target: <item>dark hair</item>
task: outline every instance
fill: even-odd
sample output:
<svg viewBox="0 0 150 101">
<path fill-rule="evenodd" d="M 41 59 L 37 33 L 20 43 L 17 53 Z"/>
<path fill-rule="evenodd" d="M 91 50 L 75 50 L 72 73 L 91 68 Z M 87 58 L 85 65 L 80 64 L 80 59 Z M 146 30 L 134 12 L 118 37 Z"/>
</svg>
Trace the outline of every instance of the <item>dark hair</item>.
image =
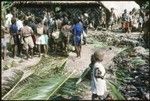
<svg viewBox="0 0 150 101">
<path fill-rule="evenodd" d="M 48 24 L 47 20 L 46 22 L 45 20 L 44 25 L 47 26 Z"/>
<path fill-rule="evenodd" d="M 7 9 L 7 13 L 10 13 L 11 12 L 10 9 Z"/>
<path fill-rule="evenodd" d="M 79 22 L 79 20 L 76 16 L 73 20 L 74 25 L 75 24 Z"/>
<path fill-rule="evenodd" d="M 28 20 L 24 20 L 23 24 L 26 26 L 27 24 L 28 26 Z"/>
<path fill-rule="evenodd" d="M 15 24 L 16 22 L 16 18 L 12 18 L 11 21 L 12 24 Z"/>
<path fill-rule="evenodd" d="M 42 20 L 39 16 L 37 19 L 36 17 L 36 22 L 39 23 L 43 22 L 42 21 Z"/>
<path fill-rule="evenodd" d="M 23 15 L 19 15 L 18 18 L 20 21 L 23 17 Z"/>
</svg>

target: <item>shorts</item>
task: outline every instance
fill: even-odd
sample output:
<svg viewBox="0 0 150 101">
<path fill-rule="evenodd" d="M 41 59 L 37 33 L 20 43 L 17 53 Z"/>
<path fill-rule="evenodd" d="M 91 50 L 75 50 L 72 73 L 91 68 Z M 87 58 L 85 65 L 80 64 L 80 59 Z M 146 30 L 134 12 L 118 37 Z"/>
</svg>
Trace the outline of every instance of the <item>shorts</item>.
<svg viewBox="0 0 150 101">
<path fill-rule="evenodd" d="M 79 46 L 81 45 L 81 37 L 79 36 L 74 36 L 74 45 Z"/>
<path fill-rule="evenodd" d="M 42 35 L 38 36 L 36 36 L 36 44 L 39 45 L 42 43 Z"/>
<path fill-rule="evenodd" d="M 24 39 L 24 48 L 27 50 L 30 48 L 28 47 L 33 48 L 34 46 L 33 40 L 31 36 L 27 36 L 29 37 L 24 37 L 23 41 Z"/>
</svg>

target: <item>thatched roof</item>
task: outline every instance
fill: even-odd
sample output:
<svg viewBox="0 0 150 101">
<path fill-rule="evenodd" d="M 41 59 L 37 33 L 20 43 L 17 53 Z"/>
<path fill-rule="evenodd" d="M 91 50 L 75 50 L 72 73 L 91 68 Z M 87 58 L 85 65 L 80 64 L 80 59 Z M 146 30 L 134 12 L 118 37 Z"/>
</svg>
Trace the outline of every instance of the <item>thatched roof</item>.
<svg viewBox="0 0 150 101">
<path fill-rule="evenodd" d="M 98 4 L 98 1 L 15 1 L 12 3 L 17 4 Z"/>
</svg>

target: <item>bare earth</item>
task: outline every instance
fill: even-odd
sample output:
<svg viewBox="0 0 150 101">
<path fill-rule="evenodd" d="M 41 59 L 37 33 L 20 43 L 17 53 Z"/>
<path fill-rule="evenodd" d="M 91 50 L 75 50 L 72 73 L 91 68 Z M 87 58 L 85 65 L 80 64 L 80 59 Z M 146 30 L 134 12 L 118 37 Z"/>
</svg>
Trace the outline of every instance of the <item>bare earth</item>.
<svg viewBox="0 0 150 101">
<path fill-rule="evenodd" d="M 96 49 L 92 46 L 94 45 L 83 45 L 82 47 L 81 58 L 76 58 L 76 54 L 74 53 L 70 53 L 68 58 L 67 67 L 68 71 L 70 71 L 70 72 L 74 70 L 76 70 L 76 73 L 74 75 L 75 77 L 79 77 L 88 66 L 89 66 L 90 62 L 91 55 L 93 54 Z M 118 49 L 114 47 L 110 47 L 113 49 L 109 50 L 109 47 L 105 47 L 107 48 L 98 48 L 102 51 L 105 52 L 104 59 L 102 63 L 103 64 L 105 68 L 108 68 L 111 64 L 112 66 L 112 61 L 111 61 L 114 56 L 118 53 Z M 88 88 L 83 97 L 82 100 L 91 100 L 91 95 L 90 88 Z M 106 74 L 106 77 L 108 78 L 111 76 L 108 74 Z"/>
</svg>

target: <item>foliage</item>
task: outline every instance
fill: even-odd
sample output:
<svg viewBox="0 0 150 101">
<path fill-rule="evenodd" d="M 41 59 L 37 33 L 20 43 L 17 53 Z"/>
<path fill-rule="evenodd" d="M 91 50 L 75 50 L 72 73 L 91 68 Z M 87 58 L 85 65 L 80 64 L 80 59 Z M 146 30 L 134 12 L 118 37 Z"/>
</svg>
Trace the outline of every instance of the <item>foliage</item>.
<svg viewBox="0 0 150 101">
<path fill-rule="evenodd" d="M 41 100 L 45 99 L 45 100 L 49 99 L 49 97 L 56 93 L 59 88 L 68 80 L 73 73 L 71 74 L 65 73 L 65 71 L 63 71 L 66 63 L 66 59 L 62 57 L 50 57 L 46 58 L 42 58 L 42 59 L 39 64 L 33 67 L 29 70 L 33 72 L 29 74 L 31 75 L 26 75 L 26 77 L 22 78 L 21 79 L 13 88 L 4 98 L 5 99 L 10 100 L 14 99 L 15 100 L 26 100 L 43 99 Z M 29 72 L 28 70 L 27 72 L 23 74 L 25 74 Z M 63 64 L 60 66 L 58 65 Z"/>
<path fill-rule="evenodd" d="M 112 82 L 109 82 L 109 87 L 111 91 L 111 94 L 114 100 L 125 100 L 125 99 L 122 94 L 121 94 L 117 88 L 116 84 Z"/>
</svg>

